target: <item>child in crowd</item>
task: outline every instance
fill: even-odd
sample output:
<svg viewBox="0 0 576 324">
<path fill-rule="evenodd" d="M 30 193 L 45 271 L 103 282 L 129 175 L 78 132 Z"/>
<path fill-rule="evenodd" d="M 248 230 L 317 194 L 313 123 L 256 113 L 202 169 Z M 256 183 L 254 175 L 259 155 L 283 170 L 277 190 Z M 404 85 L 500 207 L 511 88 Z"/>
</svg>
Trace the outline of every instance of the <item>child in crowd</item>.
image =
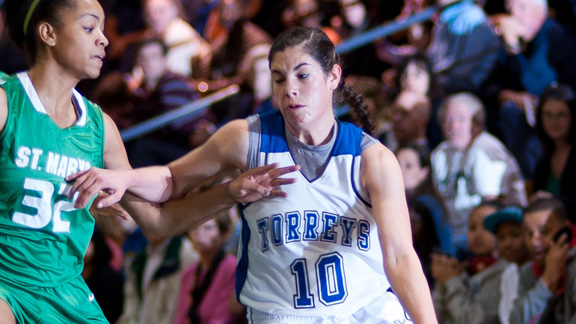
<svg viewBox="0 0 576 324">
<path fill-rule="evenodd" d="M 440 323 L 467 324 L 496 322 L 499 299 L 502 274 L 509 264 L 508 260 L 496 258 L 496 239 L 493 234 L 484 228 L 483 223 L 485 218 L 498 210 L 498 206 L 491 203 L 482 203 L 474 208 L 469 216 L 467 237 L 470 249 L 474 256 L 465 263 L 454 258 L 441 255 L 432 255 L 432 274 L 436 281 L 433 293 L 434 306 Z"/>
<path fill-rule="evenodd" d="M 507 206 L 488 216 L 484 220 L 484 227 L 495 235 L 497 240 L 497 246 L 500 258 L 509 262 L 509 264 L 503 272 L 501 281 L 500 292 L 501 295 L 498 307 L 498 318 L 493 318 L 490 322 L 505 324 L 509 323 L 508 318 L 517 295 L 519 268 L 521 266 L 530 260 L 530 254 L 523 235 L 523 211 L 521 207 L 515 206 Z"/>
<path fill-rule="evenodd" d="M 525 239 L 533 255 L 533 262 L 524 265 L 520 270 L 518 289 L 518 297 L 515 302 L 508 322 L 512 324 L 520 323 L 524 324 L 533 323 L 562 323 L 573 322 L 576 311 L 576 303 L 573 299 L 576 294 L 576 264 L 573 260 L 572 238 L 573 227 L 569 219 L 565 206 L 559 200 L 548 198 L 544 198 L 533 201 L 526 209 L 524 215 Z"/>
</svg>

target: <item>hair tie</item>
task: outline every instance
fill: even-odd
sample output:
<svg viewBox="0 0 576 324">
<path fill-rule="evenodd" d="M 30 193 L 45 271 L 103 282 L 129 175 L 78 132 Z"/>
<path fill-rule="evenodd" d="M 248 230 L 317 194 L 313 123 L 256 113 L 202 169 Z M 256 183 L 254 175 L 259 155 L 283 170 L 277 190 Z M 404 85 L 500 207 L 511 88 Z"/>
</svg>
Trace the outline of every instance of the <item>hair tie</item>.
<svg viewBox="0 0 576 324">
<path fill-rule="evenodd" d="M 28 24 L 34 11 L 40 0 L 34 0 L 29 8 L 24 21 L 23 30 L 25 37 L 27 33 Z"/>
</svg>

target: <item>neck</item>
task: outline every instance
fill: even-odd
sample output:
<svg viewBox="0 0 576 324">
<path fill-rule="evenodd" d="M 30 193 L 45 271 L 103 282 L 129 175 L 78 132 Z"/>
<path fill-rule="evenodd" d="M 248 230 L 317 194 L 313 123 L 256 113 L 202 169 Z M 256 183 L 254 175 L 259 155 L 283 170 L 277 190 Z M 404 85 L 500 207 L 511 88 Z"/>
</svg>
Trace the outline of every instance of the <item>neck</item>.
<svg viewBox="0 0 576 324">
<path fill-rule="evenodd" d="M 563 151 L 570 150 L 571 148 L 571 143 L 565 140 L 558 140 L 554 142 L 555 150 L 556 151 Z"/>
<path fill-rule="evenodd" d="M 216 258 L 220 251 L 220 249 L 214 249 L 214 250 L 202 252 L 200 254 L 200 265 L 201 269 L 207 271 L 211 268 L 212 264 Z"/>
<path fill-rule="evenodd" d="M 72 126 L 76 121 L 78 117 L 72 101 L 73 90 L 79 80 L 60 68 L 55 64 L 49 64 L 45 65 L 39 64 L 35 64 L 28 73 L 33 86 L 47 114 L 58 127 L 65 128 Z"/>
<path fill-rule="evenodd" d="M 294 128 L 287 124 L 287 126 L 291 134 L 295 136 L 298 140 L 308 145 L 312 145 L 316 146 L 325 144 L 329 142 L 334 134 L 335 119 L 332 117 L 329 121 L 327 117 L 325 122 L 316 125 L 311 129 L 298 128 Z"/>
</svg>

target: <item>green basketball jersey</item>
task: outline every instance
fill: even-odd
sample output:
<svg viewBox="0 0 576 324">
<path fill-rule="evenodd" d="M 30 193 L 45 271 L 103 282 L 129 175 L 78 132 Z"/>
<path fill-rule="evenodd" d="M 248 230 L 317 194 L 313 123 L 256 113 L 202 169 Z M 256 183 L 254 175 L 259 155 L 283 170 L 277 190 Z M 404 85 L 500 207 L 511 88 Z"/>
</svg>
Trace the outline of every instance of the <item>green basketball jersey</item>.
<svg viewBox="0 0 576 324">
<path fill-rule="evenodd" d="M 60 128 L 47 114 L 26 72 L 18 74 L 0 78 L 0 86 L 6 91 L 8 102 L 8 115 L 5 126 L 0 135 L 0 279 L 12 281 L 17 284 L 50 287 L 59 286 L 78 276 L 82 271 L 84 255 L 93 232 L 94 220 L 87 209 L 75 209 L 73 200 L 66 198 L 70 185 L 63 180 L 67 175 L 93 167 L 103 167 L 104 133 L 104 123 L 101 109 L 74 91 L 73 97 L 78 117 L 74 125 L 65 129 Z"/>
</svg>

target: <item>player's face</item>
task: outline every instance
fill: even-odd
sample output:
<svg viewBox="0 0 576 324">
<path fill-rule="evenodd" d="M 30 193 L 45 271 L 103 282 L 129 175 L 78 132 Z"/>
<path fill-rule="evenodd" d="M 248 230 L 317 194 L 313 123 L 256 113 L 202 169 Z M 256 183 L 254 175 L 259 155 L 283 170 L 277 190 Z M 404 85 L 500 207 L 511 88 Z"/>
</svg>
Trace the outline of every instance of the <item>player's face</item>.
<svg viewBox="0 0 576 324">
<path fill-rule="evenodd" d="M 292 133 L 297 134 L 303 131 L 312 130 L 320 124 L 327 123 L 333 124 L 334 120 L 333 105 L 333 92 L 337 87 L 342 72 L 336 64 L 326 76 L 318 62 L 309 55 L 299 46 L 287 48 L 287 49 L 274 55 L 271 62 L 271 70 L 273 82 L 273 94 L 279 105 L 280 110 L 284 117 L 286 122 Z"/>
<path fill-rule="evenodd" d="M 103 35 L 104 23 L 104 12 L 97 0 L 76 0 L 77 5 L 76 10 L 63 9 L 60 13 L 61 23 L 55 26 L 55 40 L 53 50 L 54 57 L 61 66 L 65 67 L 67 71 L 72 71 L 78 79 L 95 78 L 99 76 L 105 54 L 105 48 L 108 44 L 108 39 Z"/>
<path fill-rule="evenodd" d="M 472 121 L 473 115 L 470 109 L 463 103 L 455 101 L 448 105 L 446 108 L 445 114 L 442 123 L 442 128 L 445 138 L 452 146 L 463 149 L 469 144 L 472 138 Z"/>
<path fill-rule="evenodd" d="M 554 141 L 563 141 L 568 139 L 569 133 L 572 126 L 572 117 L 567 103 L 561 100 L 550 99 L 545 102 L 542 107 L 542 126 L 547 135 Z"/>
</svg>

